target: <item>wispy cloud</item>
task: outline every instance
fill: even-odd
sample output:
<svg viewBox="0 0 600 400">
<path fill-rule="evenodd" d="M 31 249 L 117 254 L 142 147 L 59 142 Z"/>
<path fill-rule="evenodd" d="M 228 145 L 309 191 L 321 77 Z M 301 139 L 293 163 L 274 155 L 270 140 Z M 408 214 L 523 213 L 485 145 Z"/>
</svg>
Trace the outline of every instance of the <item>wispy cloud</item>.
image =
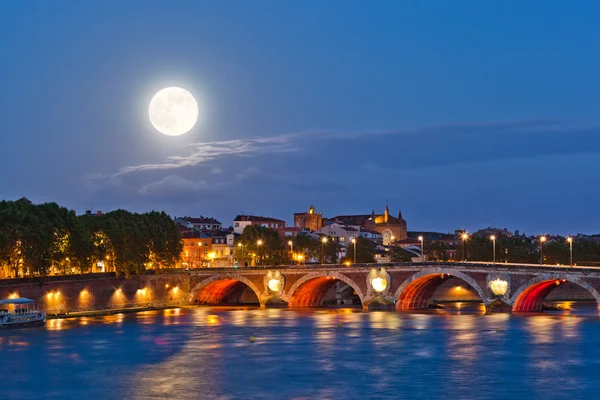
<svg viewBox="0 0 600 400">
<path fill-rule="evenodd" d="M 541 130 L 550 130 L 565 129 L 564 125 L 558 121 L 550 120 L 527 120 L 519 121 L 480 123 L 460 123 L 421 127 L 412 129 L 350 132 L 332 131 L 325 130 L 283 134 L 271 137 L 266 137 L 195 143 L 186 147 L 186 154 L 167 156 L 164 162 L 145 164 L 123 167 L 118 172 L 110 174 L 96 174 L 86 177 L 91 179 L 113 178 L 137 172 L 148 171 L 172 170 L 200 165 L 222 157 L 235 156 L 243 157 L 264 154 L 295 152 L 306 146 L 306 140 L 357 139 L 370 136 L 417 135 L 480 135 L 501 134 L 507 132 L 533 132 Z"/>
</svg>

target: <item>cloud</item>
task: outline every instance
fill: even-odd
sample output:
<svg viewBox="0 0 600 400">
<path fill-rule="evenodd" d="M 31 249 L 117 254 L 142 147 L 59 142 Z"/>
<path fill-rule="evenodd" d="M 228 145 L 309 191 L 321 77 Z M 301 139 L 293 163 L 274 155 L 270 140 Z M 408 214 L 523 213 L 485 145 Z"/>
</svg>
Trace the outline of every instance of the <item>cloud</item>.
<svg viewBox="0 0 600 400">
<path fill-rule="evenodd" d="M 139 194 L 150 197 L 174 197 L 194 194 L 202 190 L 209 189 L 210 185 L 205 180 L 198 181 L 194 181 L 183 178 L 177 175 L 172 174 L 158 181 L 147 184 L 143 186 L 139 189 Z"/>
<path fill-rule="evenodd" d="M 315 141 L 372 139 L 377 136 L 415 136 L 422 137 L 431 135 L 442 137 L 468 135 L 472 137 L 508 133 L 529 133 L 544 130 L 555 130 L 566 129 L 564 124 L 553 120 L 526 120 L 519 121 L 480 123 L 463 123 L 428 126 L 411 129 L 348 132 L 325 130 L 283 134 L 271 137 L 264 137 L 197 143 L 186 146 L 187 154 L 172 155 L 166 158 L 164 162 L 145 164 L 123 167 L 118 172 L 110 174 L 99 173 L 87 176 L 87 179 L 99 179 L 112 178 L 139 172 L 172 170 L 206 164 L 212 161 L 231 156 L 246 157 L 264 154 L 279 154 L 294 153 L 311 146 Z M 215 168 L 212 173 L 222 172 L 221 168 Z"/>
</svg>

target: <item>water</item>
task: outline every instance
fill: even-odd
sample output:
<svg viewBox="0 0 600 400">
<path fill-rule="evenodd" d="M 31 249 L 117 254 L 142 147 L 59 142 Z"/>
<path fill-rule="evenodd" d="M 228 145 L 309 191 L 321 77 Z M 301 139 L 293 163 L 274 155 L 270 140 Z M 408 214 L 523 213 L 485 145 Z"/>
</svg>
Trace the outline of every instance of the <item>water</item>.
<svg viewBox="0 0 600 400">
<path fill-rule="evenodd" d="M 0 399 L 60 398 L 65 399 L 420 399 L 429 398 L 478 399 L 598 399 L 600 382 L 600 323 L 595 306 L 577 305 L 577 315 L 561 312 L 538 315 L 481 315 L 478 309 L 460 304 L 451 310 L 409 314 L 383 311 L 364 312 L 354 309 L 317 310 L 197 308 L 146 312 L 134 314 L 49 321 L 45 328 L 0 333 Z"/>
</svg>

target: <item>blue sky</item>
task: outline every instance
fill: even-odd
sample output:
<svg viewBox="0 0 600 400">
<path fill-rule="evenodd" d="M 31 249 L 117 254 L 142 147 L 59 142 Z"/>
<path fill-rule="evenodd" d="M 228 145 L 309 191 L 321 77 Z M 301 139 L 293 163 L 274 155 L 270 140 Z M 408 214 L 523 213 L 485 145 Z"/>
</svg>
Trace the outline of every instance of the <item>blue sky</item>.
<svg viewBox="0 0 600 400">
<path fill-rule="evenodd" d="M 36 202 L 55 201 L 82 212 L 86 209 L 164 210 L 173 215 L 213 215 L 228 225 L 237 212 L 255 213 L 291 220 L 293 212 L 305 210 L 311 203 L 326 215 L 381 212 L 387 201 L 393 214 L 401 208 L 410 230 L 476 229 L 491 226 L 534 233 L 600 233 L 600 138 L 599 21 L 600 3 L 592 1 L 464 2 L 264 1 L 105 1 L 68 2 L 18 1 L 4 3 L 0 19 L 1 83 L 0 198 L 13 199 L 26 196 Z M 191 132 L 178 138 L 161 135 L 148 123 L 147 106 L 154 92 L 172 85 L 186 87 L 199 101 L 201 120 Z"/>
</svg>

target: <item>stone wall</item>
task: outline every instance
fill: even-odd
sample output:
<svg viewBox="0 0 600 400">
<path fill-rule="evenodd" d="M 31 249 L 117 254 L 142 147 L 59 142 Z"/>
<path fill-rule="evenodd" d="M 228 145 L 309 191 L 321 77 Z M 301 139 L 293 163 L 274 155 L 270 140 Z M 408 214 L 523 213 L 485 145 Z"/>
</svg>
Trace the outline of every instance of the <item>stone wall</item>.
<svg viewBox="0 0 600 400">
<path fill-rule="evenodd" d="M 110 274 L 96 274 L 92 276 L 73 276 L 68 279 L 22 280 L 16 281 L 12 280 L 0 281 L 0 299 L 11 297 L 25 297 L 34 300 L 40 308 L 50 314 L 55 314 L 69 312 L 140 307 L 159 306 L 187 303 L 189 298 L 189 274 L 180 274 L 167 274 L 134 276 L 128 279 Z"/>
</svg>

